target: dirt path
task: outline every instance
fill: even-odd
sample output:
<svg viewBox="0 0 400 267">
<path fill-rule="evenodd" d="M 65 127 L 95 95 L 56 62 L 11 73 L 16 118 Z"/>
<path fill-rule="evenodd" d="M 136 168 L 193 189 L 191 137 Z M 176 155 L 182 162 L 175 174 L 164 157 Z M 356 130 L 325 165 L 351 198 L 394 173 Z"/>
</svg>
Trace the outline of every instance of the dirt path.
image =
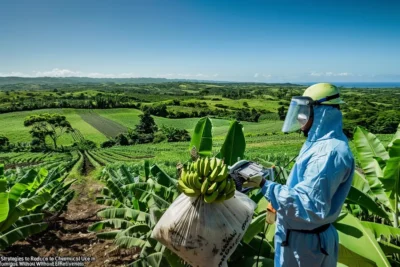
<svg viewBox="0 0 400 267">
<path fill-rule="evenodd" d="M 0 255 L 8 257 L 28 257 L 32 256 L 37 257 L 77 257 L 79 256 L 94 257 L 95 261 L 86 264 L 85 266 L 123 266 L 133 261 L 135 257 L 135 251 L 121 252 L 123 251 L 112 251 L 115 249 L 112 240 L 98 240 L 95 234 L 87 231 L 88 226 L 100 219 L 96 217 L 96 213 L 102 206 L 95 203 L 95 197 L 101 190 L 103 185 L 99 182 L 89 178 L 84 178 L 87 183 L 75 185 L 76 196 L 70 203 L 68 207 L 68 211 L 55 221 L 51 223 L 46 231 L 30 237 L 26 240 L 17 242 L 6 250 L 0 253 Z"/>
</svg>

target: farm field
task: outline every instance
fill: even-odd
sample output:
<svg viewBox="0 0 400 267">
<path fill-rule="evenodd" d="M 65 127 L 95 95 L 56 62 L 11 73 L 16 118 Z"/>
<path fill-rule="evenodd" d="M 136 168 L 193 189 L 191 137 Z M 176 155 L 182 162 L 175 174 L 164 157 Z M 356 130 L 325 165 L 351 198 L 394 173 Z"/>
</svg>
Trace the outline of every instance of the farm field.
<svg viewBox="0 0 400 267">
<path fill-rule="evenodd" d="M 99 131 L 104 135 L 111 138 L 116 136 L 121 133 L 125 133 L 127 131 L 126 127 L 125 127 L 113 120 L 108 119 L 99 115 L 97 112 L 79 110 L 79 114 L 83 121 L 84 121 Z"/>
<path fill-rule="evenodd" d="M 0 120 L 4 126 L 0 128 L 0 135 L 10 136 L 10 141 L 15 142 L 29 142 L 31 138 L 29 134 L 29 130 L 23 123 L 25 118 L 30 115 L 45 113 L 56 113 L 66 116 L 68 120 L 74 128 L 78 129 L 86 139 L 99 143 L 107 140 L 107 136 L 113 137 L 120 133 L 126 132 L 126 128 L 134 128 L 139 121 L 139 116 L 142 112 L 135 109 L 109 109 L 105 110 L 99 109 L 94 110 L 68 109 L 43 109 L 45 110 L 25 111 L 0 114 Z M 260 123 L 244 122 L 243 123 L 246 134 L 255 134 L 279 132 L 282 126 L 282 122 L 278 121 L 261 121 Z M 160 126 L 165 125 L 187 130 L 190 132 L 193 130 L 198 118 L 172 119 L 154 116 L 156 124 Z M 213 127 L 214 135 L 218 136 L 222 136 L 229 126 L 229 120 L 225 119 L 213 119 Z M 64 145 L 72 142 L 72 138 L 66 134 L 60 140 L 60 144 Z"/>
<path fill-rule="evenodd" d="M 68 121 L 86 137 L 86 138 L 95 142 L 102 142 L 108 140 L 104 135 L 82 119 L 78 113 L 79 111 L 72 109 L 43 109 L 45 110 L 23 111 L 19 112 L 11 113 L 0 114 L 0 119 L 2 126 L 0 129 L 0 135 L 10 136 L 10 142 L 29 142 L 31 139 L 28 128 L 24 126 L 24 120 L 27 116 L 32 115 L 44 113 L 55 113 L 63 115 L 67 117 Z M 60 144 L 65 145 L 70 144 L 74 141 L 70 135 L 65 135 L 60 138 Z"/>
</svg>

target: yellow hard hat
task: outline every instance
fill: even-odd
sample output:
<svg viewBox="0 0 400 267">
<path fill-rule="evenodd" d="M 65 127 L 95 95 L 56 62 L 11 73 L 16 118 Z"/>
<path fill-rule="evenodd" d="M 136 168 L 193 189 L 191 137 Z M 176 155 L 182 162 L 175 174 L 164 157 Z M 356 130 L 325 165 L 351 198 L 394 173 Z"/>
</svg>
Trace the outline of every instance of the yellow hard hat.
<svg viewBox="0 0 400 267">
<path fill-rule="evenodd" d="M 344 104 L 345 102 L 340 98 L 339 93 L 340 93 L 339 89 L 335 86 L 329 83 L 318 83 L 309 87 L 304 91 L 303 96 L 307 96 L 311 98 L 315 101 L 320 101 L 320 104 L 330 105 L 339 104 Z"/>
</svg>

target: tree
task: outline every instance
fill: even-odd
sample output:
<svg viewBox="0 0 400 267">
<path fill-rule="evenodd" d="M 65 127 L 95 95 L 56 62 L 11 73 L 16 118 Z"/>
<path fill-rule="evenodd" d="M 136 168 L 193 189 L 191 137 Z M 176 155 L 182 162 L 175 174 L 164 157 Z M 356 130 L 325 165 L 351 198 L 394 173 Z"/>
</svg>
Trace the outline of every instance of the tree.
<svg viewBox="0 0 400 267">
<path fill-rule="evenodd" d="M 158 131 L 158 128 L 153 118 L 147 110 L 143 113 L 144 114 L 139 115 L 140 119 L 140 121 L 138 125 L 136 125 L 136 132 L 140 134 L 153 134 Z"/>
<path fill-rule="evenodd" d="M 285 108 L 284 106 L 280 106 L 278 109 L 278 113 L 280 120 L 285 120 L 286 112 L 285 113 Z"/>
<path fill-rule="evenodd" d="M 43 113 L 45 114 L 33 115 L 27 117 L 24 122 L 24 126 L 27 127 L 32 126 L 30 132 L 33 138 L 37 138 L 45 143 L 45 139 L 47 136 L 51 138 L 53 142 L 55 150 L 57 147 L 57 140 L 62 134 L 67 133 L 73 131 L 73 130 L 70 124 L 66 119 L 66 117 L 59 114 L 55 114 Z"/>
</svg>

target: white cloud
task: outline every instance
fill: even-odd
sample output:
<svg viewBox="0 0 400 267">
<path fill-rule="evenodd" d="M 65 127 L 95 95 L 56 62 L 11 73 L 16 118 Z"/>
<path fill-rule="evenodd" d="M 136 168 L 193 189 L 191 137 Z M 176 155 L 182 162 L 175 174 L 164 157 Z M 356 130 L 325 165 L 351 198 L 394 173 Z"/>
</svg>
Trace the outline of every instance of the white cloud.
<svg viewBox="0 0 400 267">
<path fill-rule="evenodd" d="M 20 72 L 11 72 L 9 73 L 0 73 L 0 77 L 10 77 L 8 76 L 17 77 L 30 77 L 25 74 Z"/>
<path fill-rule="evenodd" d="M 335 72 L 319 72 L 313 71 L 309 73 L 310 76 L 321 77 L 329 77 L 346 76 L 355 76 L 351 73 L 347 72 L 333 73 Z"/>
<path fill-rule="evenodd" d="M 268 79 L 272 77 L 272 75 L 270 74 L 264 74 L 262 75 L 263 77 Z"/>
<path fill-rule="evenodd" d="M 254 78 L 257 78 L 259 75 L 259 73 L 255 73 L 254 76 Z"/>
<path fill-rule="evenodd" d="M 220 74 L 215 74 L 211 75 L 200 73 L 195 74 L 187 73 L 169 73 L 165 74 L 157 74 L 156 77 L 164 78 L 168 78 L 185 79 L 190 79 L 207 78 L 218 77 L 219 75 Z"/>
<path fill-rule="evenodd" d="M 55 68 L 49 71 L 34 71 L 30 74 L 28 73 L 14 72 L 4 73 L 0 73 L 0 77 L 14 76 L 23 77 L 80 77 L 101 78 L 135 78 L 140 77 L 140 76 L 134 73 L 129 73 L 109 74 L 93 72 L 91 73 L 86 73 L 79 71 L 74 71 L 66 69 L 63 69 Z"/>
</svg>

